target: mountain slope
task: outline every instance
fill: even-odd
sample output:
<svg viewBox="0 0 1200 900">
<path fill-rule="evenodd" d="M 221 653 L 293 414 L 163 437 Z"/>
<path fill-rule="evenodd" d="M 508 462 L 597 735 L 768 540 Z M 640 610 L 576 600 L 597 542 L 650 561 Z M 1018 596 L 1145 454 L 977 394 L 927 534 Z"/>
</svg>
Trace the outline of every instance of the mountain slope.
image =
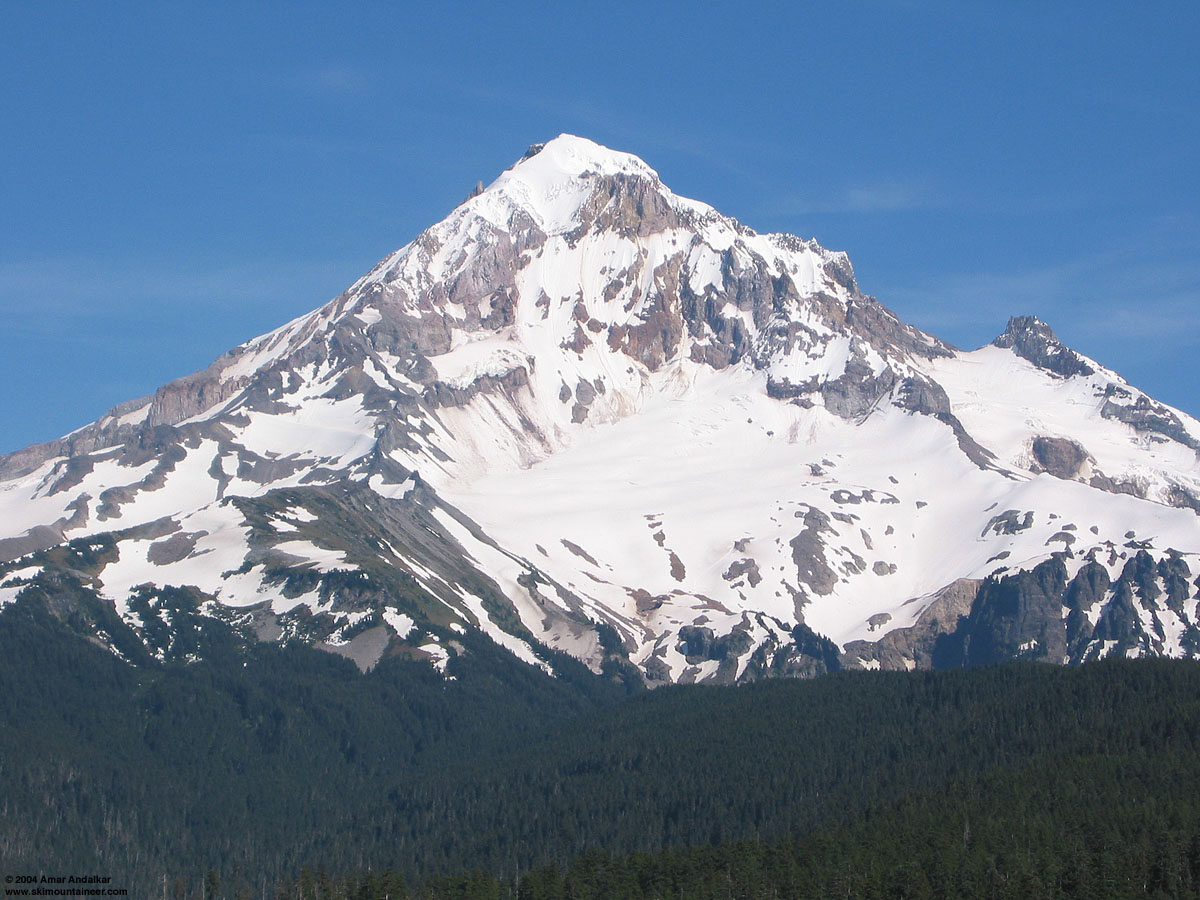
<svg viewBox="0 0 1200 900">
<path fill-rule="evenodd" d="M 847 257 L 790 235 L 760 235 L 703 204 L 674 195 L 642 160 L 566 135 L 532 149 L 515 165 L 326 305 L 64 438 L 0 458 L 0 604 L 64 579 L 107 600 L 136 637 L 171 633 L 171 612 L 157 588 L 188 585 L 201 593 L 201 613 L 222 617 L 261 638 L 312 641 L 370 667 L 385 653 L 425 658 L 443 670 L 468 630 L 481 630 L 525 662 L 551 669 L 554 647 L 608 673 L 635 671 L 651 683 L 812 674 L 841 666 L 908 668 L 1025 656 L 1064 663 L 1113 654 L 1191 656 L 1198 650 L 1196 555 L 1200 550 L 1200 423 L 1147 397 L 1112 372 L 1061 345 L 1043 322 L 1019 317 L 992 346 L 966 354 L 905 323 L 859 288 Z"/>
</svg>

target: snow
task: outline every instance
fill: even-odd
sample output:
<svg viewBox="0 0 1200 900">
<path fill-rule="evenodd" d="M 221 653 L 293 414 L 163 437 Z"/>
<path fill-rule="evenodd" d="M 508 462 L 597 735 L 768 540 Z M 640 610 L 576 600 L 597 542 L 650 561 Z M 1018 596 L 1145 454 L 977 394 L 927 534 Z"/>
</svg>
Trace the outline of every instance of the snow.
<svg viewBox="0 0 1200 900">
<path fill-rule="evenodd" d="M 630 620 L 641 617 L 629 592 L 636 587 L 669 597 L 654 615 L 690 623 L 702 595 L 733 609 L 755 608 L 786 622 L 797 620 L 792 590 L 801 586 L 809 597 L 802 611 L 807 625 L 839 642 L 881 637 L 866 621 L 881 611 L 893 616 L 888 629 L 912 625 L 925 605 L 908 601 L 930 594 L 960 577 L 984 577 L 997 567 L 991 558 L 1007 549 L 1010 564 L 1033 564 L 1047 556 L 1046 540 L 1068 521 L 1100 525 L 1101 535 L 1123 534 L 1132 522 L 1153 522 L 1159 546 L 1200 549 L 1194 514 L 1167 509 L 1127 496 L 1114 496 L 1047 476 L 1015 481 L 978 469 L 963 456 L 950 429 L 933 419 L 885 407 L 857 426 L 824 412 L 779 403 L 766 397 L 761 374 L 742 370 L 719 373 L 683 362 L 677 369 L 658 373 L 637 417 L 590 430 L 588 440 L 568 447 L 526 469 L 499 465 L 473 479 L 440 485 L 442 492 L 509 550 L 533 559 L 538 545 L 548 554 L 539 565 L 598 607 Z M 831 515 L 826 556 L 838 579 L 825 597 L 798 582 L 790 542 L 803 528 L 802 515 L 811 506 Z M 946 535 L 978 535 L 996 510 L 1063 510 L 1060 521 L 1039 516 L 1030 531 L 950 541 Z M 763 580 L 755 587 L 732 585 L 721 577 L 731 563 L 753 554 Z M 840 505 L 833 497 L 839 490 L 875 492 L 875 501 Z M 602 574 L 560 544 L 563 538 L 583 548 L 601 564 Z M 671 573 L 670 552 L 682 561 L 687 574 L 679 581 Z M 895 574 L 876 576 L 874 562 L 897 565 Z M 820 476 L 811 475 L 809 465 L 838 460 Z M 754 540 L 747 552 L 735 551 L 733 543 L 749 536 Z M 834 513 L 856 517 L 849 524 L 832 518 Z M 869 533 L 873 547 L 866 548 L 861 530 Z M 866 565 L 856 574 L 855 553 Z M 843 481 L 841 472 L 853 473 L 854 482 Z M 1077 553 L 1087 549 L 1081 533 Z M 899 503 L 880 502 L 893 494 Z"/>
<path fill-rule="evenodd" d="M 317 571 L 324 573 L 358 568 L 347 563 L 344 552 L 319 547 L 310 541 L 298 540 L 289 540 L 274 544 L 275 551 L 298 557 Z"/>
<path fill-rule="evenodd" d="M 466 550 L 468 560 L 473 561 L 482 573 L 494 580 L 516 608 L 524 624 L 536 633 L 541 630 L 539 626 L 544 613 L 517 580 L 528 571 L 528 566 L 505 552 L 476 537 L 470 530 L 440 507 L 432 512 L 442 527 Z M 476 626 L 495 642 L 509 650 L 526 662 L 549 669 L 533 652 L 527 643 L 506 632 L 492 620 L 484 608 L 482 598 L 463 588 L 455 585 L 454 592 L 474 619 Z"/>
<path fill-rule="evenodd" d="M 240 568 L 248 550 L 241 514 L 230 504 L 211 504 L 179 520 L 184 533 L 205 533 L 197 539 L 194 549 L 186 558 L 166 566 L 158 566 L 150 562 L 147 555 L 156 539 L 124 540 L 117 544 L 119 559 L 105 566 L 100 576 L 104 587 L 104 595 L 115 601 L 119 611 L 124 612 L 126 598 L 135 586 L 151 582 L 160 584 L 193 585 L 208 593 L 216 593 L 228 605 L 246 605 L 239 596 L 230 596 L 223 574 Z"/>
<path fill-rule="evenodd" d="M 468 202 L 497 225 L 507 225 L 505 200 L 529 212 L 544 232 L 554 234 L 569 230 L 575 223 L 578 209 L 591 193 L 586 175 L 607 176 L 621 174 L 637 176 L 657 181 L 658 175 L 636 156 L 607 149 L 586 139 L 564 134 L 545 144 L 538 153 L 520 162 L 502 174 L 484 193 Z"/>
<path fill-rule="evenodd" d="M 423 386 L 409 378 L 402 372 L 402 360 L 398 357 L 385 351 L 376 351 L 375 356 L 389 380 L 415 393 L 419 393 Z"/>
<path fill-rule="evenodd" d="M 151 404 L 148 402 L 116 418 L 108 418 L 100 420 L 106 425 L 119 427 L 143 422 L 148 416 Z"/>
<path fill-rule="evenodd" d="M 166 483 L 160 488 L 152 490 L 139 490 L 130 502 L 122 504 L 109 527 L 114 528 L 151 521 L 201 507 L 216 500 L 216 484 L 207 474 L 219 450 L 215 441 L 204 441 L 195 450 L 189 450 L 187 454 L 166 477 Z M 153 464 L 146 464 L 152 470 Z"/>
<path fill-rule="evenodd" d="M 140 481 L 154 469 L 155 461 L 132 467 L 122 466 L 117 459 L 109 457 L 95 462 L 91 472 L 85 476 L 79 486 L 69 491 L 52 492 L 56 483 L 65 473 L 65 459 L 57 458 L 46 462 L 33 472 L 0 485 L 0 520 L 3 524 L 3 537 L 18 535 L 38 525 L 47 525 L 62 517 L 71 517 L 67 507 L 76 497 L 85 492 L 96 498 L 107 489 Z M 93 512 L 99 501 L 93 499 L 89 509 Z"/>
<path fill-rule="evenodd" d="M 445 674 L 448 660 L 450 655 L 449 651 L 436 642 L 431 642 L 420 645 L 419 649 L 428 654 L 431 658 L 430 662 L 439 673 Z"/>
<path fill-rule="evenodd" d="M 395 632 L 398 637 L 403 640 L 409 636 L 416 626 L 414 620 L 408 616 L 391 609 L 384 609 L 382 613 L 384 620 Z"/>
<path fill-rule="evenodd" d="M 482 599 L 468 591 L 463 590 L 460 594 L 465 604 L 475 618 L 478 626 L 494 641 L 528 664 L 537 666 L 548 672 L 552 671 L 549 665 L 537 657 L 527 643 L 497 627 L 488 624 L 491 620 L 484 607 Z"/>
<path fill-rule="evenodd" d="M 320 608 L 319 590 L 314 590 L 296 597 L 289 598 L 279 594 L 270 598 L 270 607 L 272 612 L 278 615 L 285 614 L 303 605 L 314 612 Z M 243 592 L 242 596 L 251 598 L 239 604 L 226 600 L 227 605 L 238 605 L 247 606 L 254 605 L 268 598 L 261 596 L 265 591 L 264 586 L 259 585 L 250 592 Z"/>
<path fill-rule="evenodd" d="M 1111 383 L 1135 391 L 1113 374 L 1097 366 L 1097 374 L 1064 379 L 1053 376 L 1006 349 L 990 346 L 926 364 L 925 369 L 947 391 L 955 415 L 978 441 L 999 455 L 1002 464 L 1025 469 L 1031 464 L 1030 445 L 1035 436 L 1066 438 L 1080 444 L 1095 460 L 1096 466 L 1113 480 L 1136 480 L 1162 488 L 1176 478 L 1200 488 L 1195 452 L 1175 441 L 1149 442 L 1140 439 L 1129 425 L 1099 416 L 1106 386 Z"/>
<path fill-rule="evenodd" d="M 379 310 L 373 307 L 367 306 L 360 310 L 354 315 L 362 322 L 364 326 L 369 326 L 381 321 L 382 315 Z"/>
<path fill-rule="evenodd" d="M 691 289 L 699 295 L 703 295 L 706 289 L 710 287 L 717 291 L 723 289 L 724 279 L 721 267 L 721 257 L 713 248 L 698 241 L 693 246 L 688 258 L 689 282 Z M 722 315 L 730 315 L 723 310 Z"/>
<path fill-rule="evenodd" d="M 32 578 L 42 570 L 42 565 L 35 563 L 30 563 L 10 570 L 0 577 L 0 583 L 7 583 L 13 580 L 26 580 Z"/>
<path fill-rule="evenodd" d="M 416 489 L 416 484 L 411 476 L 398 484 L 384 482 L 383 476 L 373 475 L 367 481 L 373 491 L 383 497 L 391 499 L 402 499 L 407 497 Z"/>
<path fill-rule="evenodd" d="M 456 332 L 457 345 L 448 352 L 432 359 L 440 380 L 455 388 L 463 388 L 485 375 L 500 377 L 523 365 L 529 365 L 528 360 L 508 344 L 503 337 L 488 331 L 468 336 L 461 332 Z"/>
<path fill-rule="evenodd" d="M 358 397 L 340 401 L 309 395 L 299 409 L 286 413 L 268 414 L 255 411 L 248 412 L 249 424 L 234 431 L 241 446 L 261 456 L 269 456 L 280 448 L 303 451 L 306 456 L 326 461 L 335 467 L 343 467 L 369 453 L 374 448 L 374 424 L 372 416 L 364 410 Z M 229 492 L 254 495 L 262 486 L 240 481 L 229 487 Z M 296 479 L 272 482 L 272 488 L 300 482 Z"/>
<path fill-rule="evenodd" d="M 359 623 L 373 614 L 369 611 L 361 611 L 340 614 L 336 617 L 341 624 L 339 628 L 326 639 L 326 643 L 332 646 L 344 646 L 350 643 L 350 639 L 345 638 L 345 633 Z"/>
</svg>

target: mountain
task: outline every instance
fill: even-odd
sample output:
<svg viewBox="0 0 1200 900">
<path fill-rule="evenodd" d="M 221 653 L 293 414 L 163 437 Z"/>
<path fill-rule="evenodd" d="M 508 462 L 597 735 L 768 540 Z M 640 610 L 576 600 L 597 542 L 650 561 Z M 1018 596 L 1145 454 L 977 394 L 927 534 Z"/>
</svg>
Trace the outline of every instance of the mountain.
<svg viewBox="0 0 1200 900">
<path fill-rule="evenodd" d="M 467 635 L 481 632 L 525 662 L 555 672 L 565 652 L 601 674 L 653 684 L 815 674 L 837 668 L 927 668 L 1030 658 L 1066 664 L 1106 656 L 1200 656 L 1200 422 L 1145 395 L 1115 373 L 1062 345 L 1044 322 L 1018 316 L 992 345 L 966 353 L 906 323 L 860 289 L 847 256 L 788 234 L 759 234 L 702 203 L 674 195 L 641 159 L 564 134 L 527 155 L 329 303 L 65 437 L 0 458 L 0 605 L 35 606 L 133 662 L 201 655 L 195 632 L 216 619 L 249 640 L 306 641 L 370 667 L 385 655 L 425 659 L 451 679 Z"/>
</svg>

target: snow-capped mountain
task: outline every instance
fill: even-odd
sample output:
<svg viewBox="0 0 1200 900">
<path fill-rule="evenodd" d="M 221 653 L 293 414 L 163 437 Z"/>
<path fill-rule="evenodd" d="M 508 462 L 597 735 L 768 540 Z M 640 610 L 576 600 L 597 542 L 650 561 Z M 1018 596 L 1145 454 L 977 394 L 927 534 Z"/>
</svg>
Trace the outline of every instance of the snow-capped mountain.
<svg viewBox="0 0 1200 900">
<path fill-rule="evenodd" d="M 1062 345 L 1040 320 L 1015 317 L 993 345 L 965 353 L 905 323 L 859 288 L 847 255 L 786 234 L 759 234 L 701 203 L 674 195 L 642 160 L 567 134 L 531 149 L 520 161 L 324 306 L 61 439 L 0 458 L 0 603 L 39 603 L 124 655 L 186 656 L 178 623 L 210 615 L 265 640 L 310 640 L 370 667 L 385 653 L 427 658 L 442 671 L 476 629 L 527 662 L 549 668 L 558 649 L 601 671 L 637 672 L 651 684 L 812 673 L 838 666 L 908 668 L 1027 657 L 1067 663 L 1110 654 L 1200 656 L 1200 424 Z"/>
</svg>

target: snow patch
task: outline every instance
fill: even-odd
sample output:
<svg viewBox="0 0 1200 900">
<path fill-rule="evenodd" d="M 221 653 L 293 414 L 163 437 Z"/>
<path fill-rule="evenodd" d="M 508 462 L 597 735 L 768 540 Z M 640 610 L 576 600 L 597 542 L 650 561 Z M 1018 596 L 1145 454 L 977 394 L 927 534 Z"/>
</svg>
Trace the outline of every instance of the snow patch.
<svg viewBox="0 0 1200 900">
<path fill-rule="evenodd" d="M 407 615 L 391 609 L 384 609 L 382 615 L 385 621 L 396 633 L 397 637 L 403 640 L 409 636 L 416 627 L 415 621 Z"/>
</svg>

